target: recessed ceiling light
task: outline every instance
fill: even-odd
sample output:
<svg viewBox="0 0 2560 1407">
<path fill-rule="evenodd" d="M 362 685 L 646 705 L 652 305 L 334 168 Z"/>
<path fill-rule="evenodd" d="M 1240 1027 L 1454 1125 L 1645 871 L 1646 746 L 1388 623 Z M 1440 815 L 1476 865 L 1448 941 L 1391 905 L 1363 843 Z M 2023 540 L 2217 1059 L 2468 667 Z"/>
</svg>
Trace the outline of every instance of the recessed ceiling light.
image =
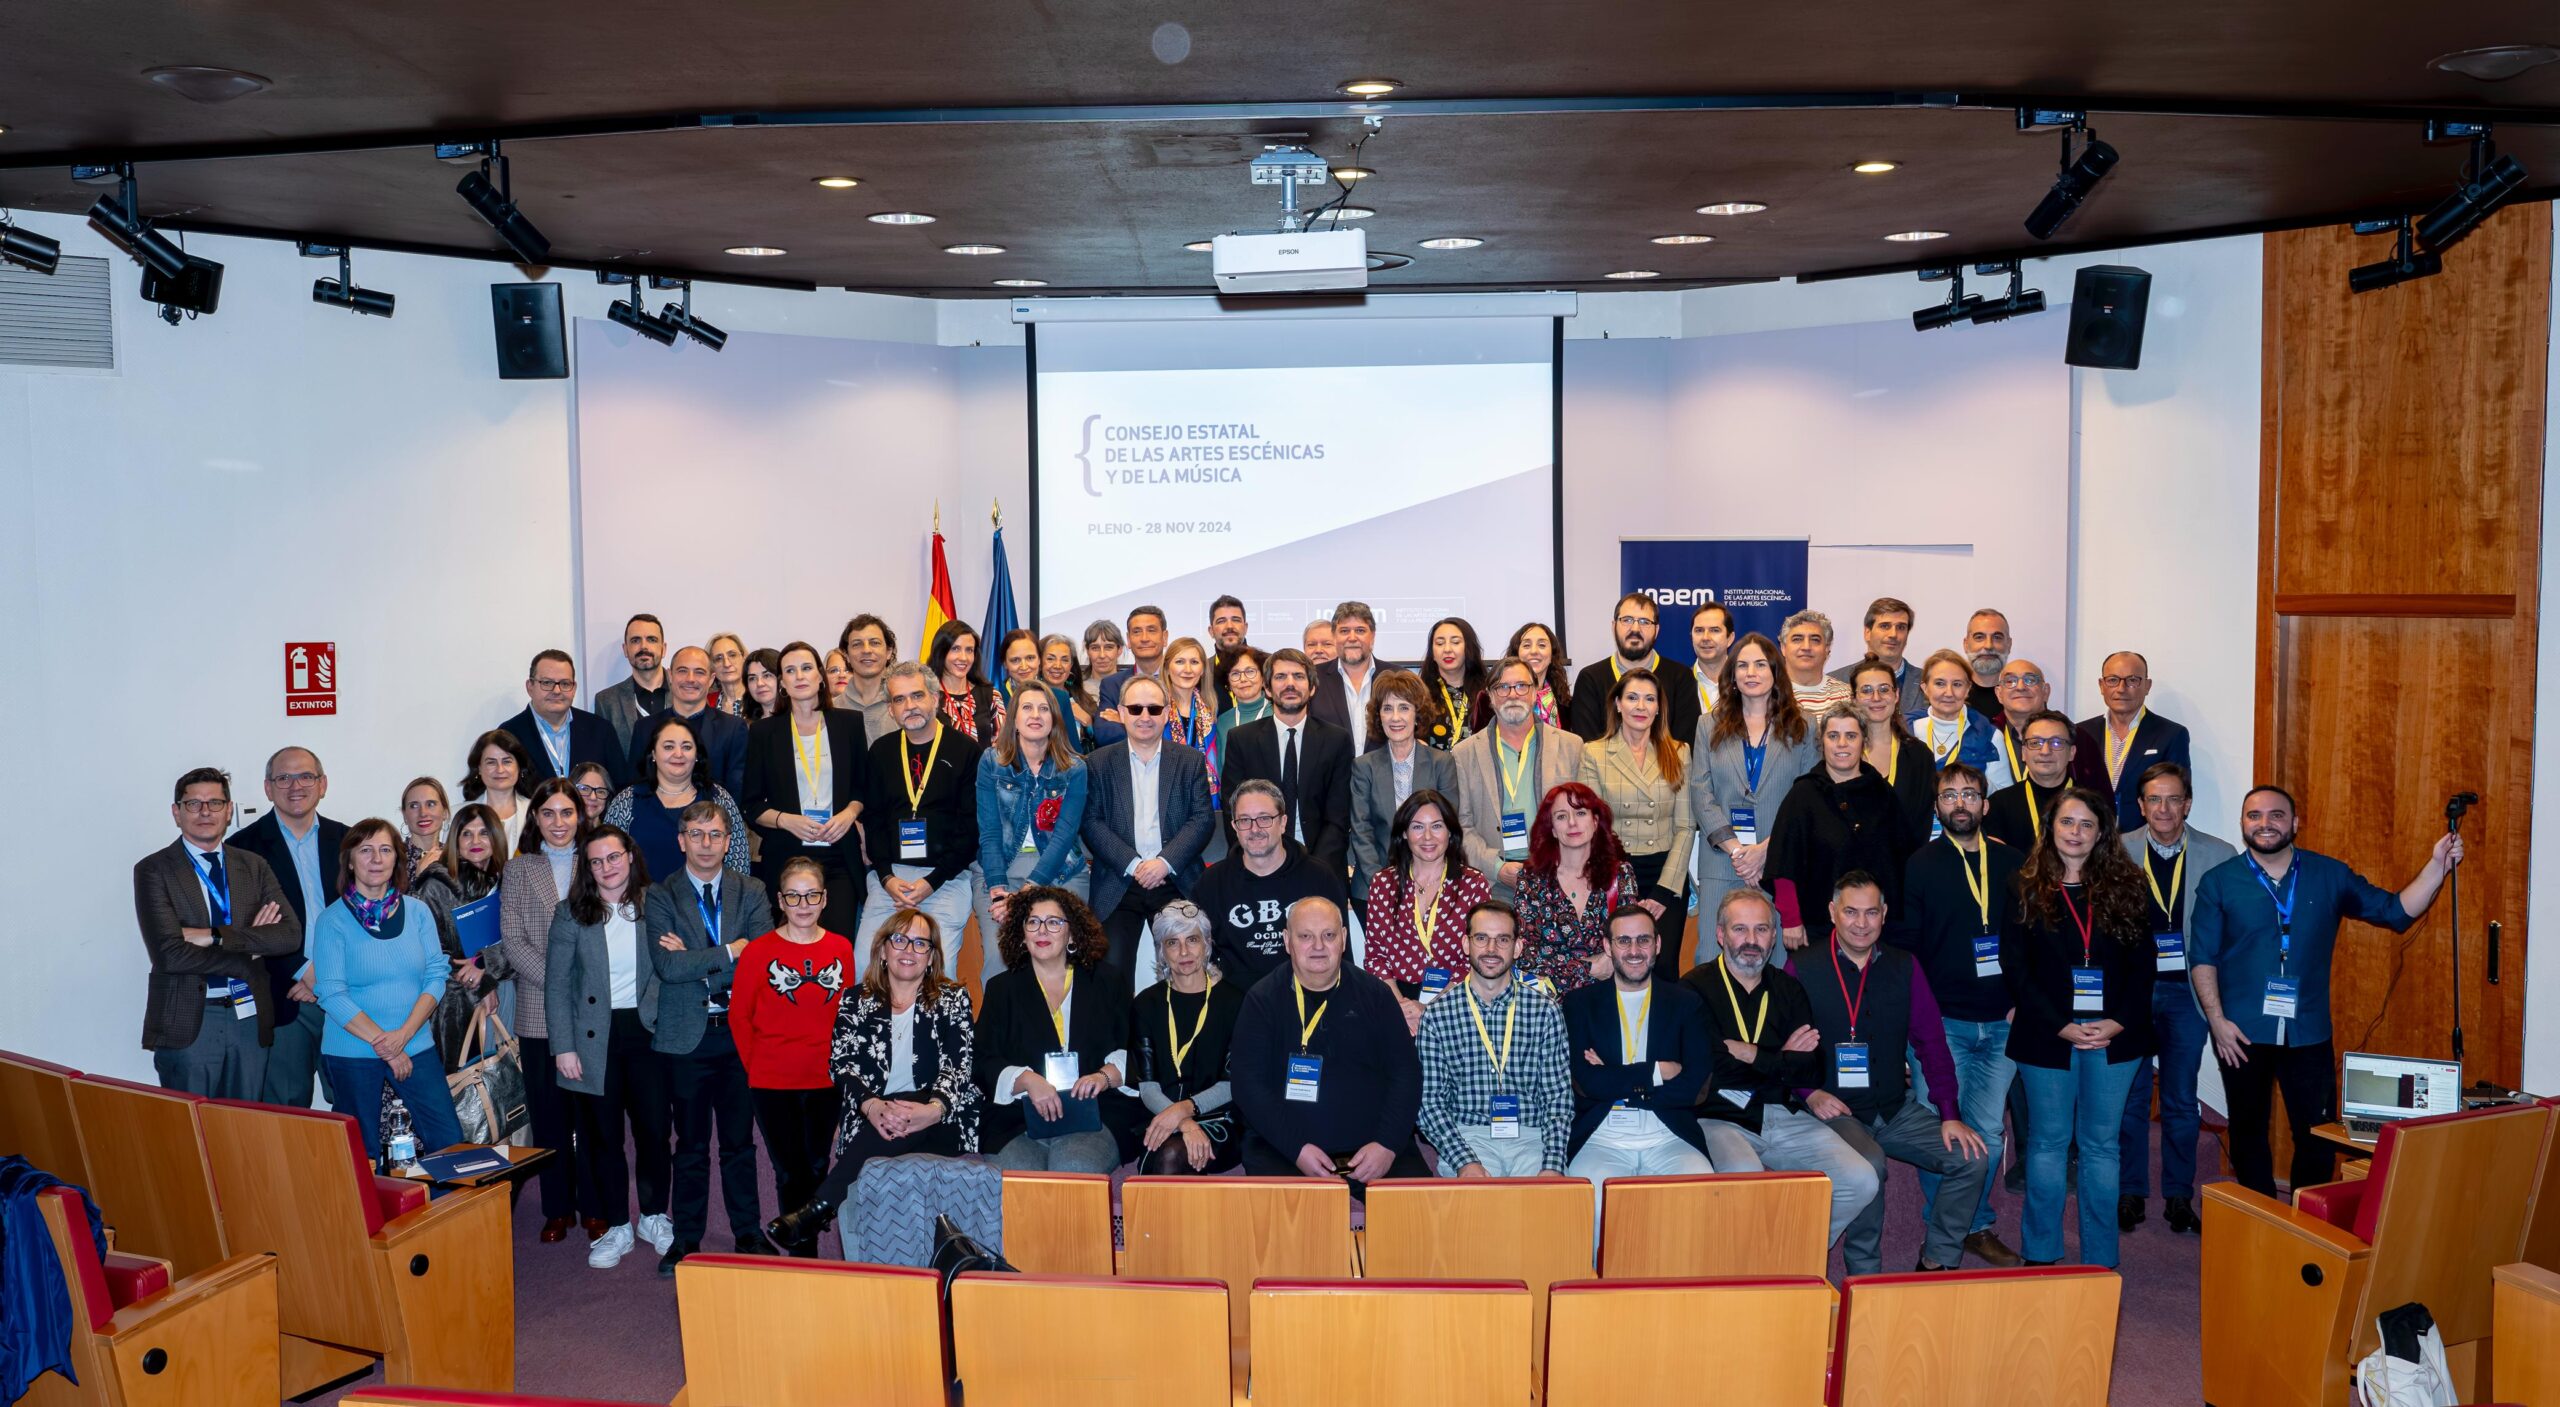
<svg viewBox="0 0 2560 1407">
<path fill-rule="evenodd" d="M 1912 230 L 1892 233 L 1882 237 L 1886 240 L 1893 242 L 1920 242 L 1936 240 L 1948 237 L 1949 232 L 1940 230 Z"/>
<path fill-rule="evenodd" d="M 1626 281 L 1654 279 L 1660 277 L 1660 271 L 1636 269 L 1610 272 L 1605 275 L 1606 279 Z"/>
<path fill-rule="evenodd" d="M 1342 182 L 1357 182 L 1375 177 L 1377 173 L 1372 169 L 1355 166 L 1341 166 L 1332 168 L 1330 172 L 1333 179 Z"/>
<path fill-rule="evenodd" d="M 2503 44 L 2448 53 L 2430 61 L 2429 67 L 2483 81 L 2504 81 L 2534 68 L 2560 61 L 2560 47 L 2546 44 Z"/>
<path fill-rule="evenodd" d="M 945 247 L 945 252 L 950 254 L 975 256 L 998 255 L 1006 252 L 1006 246 L 988 243 L 960 243 Z"/>
<path fill-rule="evenodd" d="M 813 179 L 813 183 L 827 189 L 848 189 L 860 185 L 858 178 L 847 176 L 823 176 Z"/>
<path fill-rule="evenodd" d="M 1708 204 L 1696 207 L 1695 214 L 1727 216 L 1760 213 L 1769 208 L 1765 203 L 1738 201 Z"/>
<path fill-rule="evenodd" d="M 179 65 L 147 69 L 142 73 L 146 79 L 193 101 L 205 104 L 223 103 L 268 89 L 273 85 L 267 78 L 240 70 L 209 66 Z"/>
<path fill-rule="evenodd" d="M 1404 86 L 1401 81 L 1389 78 L 1360 78 L 1346 81 L 1338 85 L 1338 90 L 1347 95 L 1359 97 L 1376 97 L 1392 93 Z"/>
<path fill-rule="evenodd" d="M 1327 210 L 1322 213 L 1321 218 L 1332 220 L 1352 221 L 1372 218 L 1377 213 L 1373 208 L 1346 205 Z"/>
<path fill-rule="evenodd" d="M 1049 286 L 1046 280 L 1027 278 L 1005 278 L 992 281 L 994 286 L 1012 288 L 1035 288 Z"/>
<path fill-rule="evenodd" d="M 1187 251 L 1198 253 L 1213 252 L 1214 244 L 1212 240 L 1200 240 L 1188 243 L 1182 247 Z"/>
<path fill-rule="evenodd" d="M 1431 250 L 1460 250 L 1476 248 L 1482 245 L 1485 241 L 1476 237 L 1452 236 L 1428 238 L 1418 241 L 1418 247 Z"/>
<path fill-rule="evenodd" d="M 1878 159 L 1857 162 L 1849 168 L 1853 173 L 1868 175 L 1889 173 L 1899 168 L 1899 162 Z"/>
<path fill-rule="evenodd" d="M 1650 242 L 1658 245 L 1677 246 L 1703 244 L 1713 242 L 1714 236 L 1702 234 L 1674 234 L 1665 236 L 1653 237 Z"/>
<path fill-rule="evenodd" d="M 875 213 L 867 217 L 869 221 L 889 225 L 920 225 L 934 222 L 936 216 L 918 212 L 899 211 Z"/>
<path fill-rule="evenodd" d="M 757 245 L 742 245 L 725 248 L 724 253 L 735 256 L 748 257 L 774 257 L 784 255 L 787 251 L 780 247 Z"/>
</svg>

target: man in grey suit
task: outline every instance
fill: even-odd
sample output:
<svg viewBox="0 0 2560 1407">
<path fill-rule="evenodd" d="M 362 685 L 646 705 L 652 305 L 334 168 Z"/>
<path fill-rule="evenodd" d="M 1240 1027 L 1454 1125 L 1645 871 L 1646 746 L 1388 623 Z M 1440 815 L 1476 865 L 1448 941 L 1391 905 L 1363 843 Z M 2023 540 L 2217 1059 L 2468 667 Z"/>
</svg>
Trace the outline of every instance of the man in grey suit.
<svg viewBox="0 0 2560 1407">
<path fill-rule="evenodd" d="M 2192 1205 L 2200 1117 L 2197 1086 L 2209 1028 L 2190 986 L 2185 931 L 2201 877 L 2236 856 L 2231 844 L 2186 826 L 2192 799 L 2191 775 L 2177 762 L 2159 762 L 2140 773 L 2138 795 L 2145 826 L 2120 837 L 2129 853 L 2146 872 L 2157 962 L 2153 999 L 2161 1112 L 2161 1183 L 2165 1219 L 2172 1232 L 2196 1232 L 2201 1223 Z M 2121 1230 L 2130 1232 L 2145 1219 L 2144 1205 L 2151 1188 L 2150 1128 L 2151 1060 L 2139 1063 L 2123 1116 L 2118 1217 Z"/>
<path fill-rule="evenodd" d="M 1150 918 L 1172 900 L 1190 896 L 1202 873 L 1201 856 L 1216 824 L 1208 793 L 1206 759 L 1196 749 L 1163 740 L 1168 694 L 1153 676 L 1127 678 L 1118 699 L 1125 737 L 1095 751 L 1087 760 L 1087 802 L 1081 832 L 1093 862 L 1090 882 L 1093 909 L 1103 920 L 1110 943 L 1110 957 L 1125 984 L 1133 979 L 1139 942 Z"/>
<path fill-rule="evenodd" d="M 1865 655 L 1830 671 L 1829 678 L 1854 685 L 1853 675 L 1866 656 L 1877 658 L 1892 668 L 1901 693 L 1897 711 L 1906 718 L 1929 707 L 1921 670 L 1912 666 L 1906 654 L 1915 619 L 1913 609 L 1899 598 L 1881 597 L 1872 602 L 1864 615 L 1863 636 Z"/>
<path fill-rule="evenodd" d="M 717 1132 L 723 1205 L 740 1253 L 772 1253 L 762 1231 L 750 1088 L 727 1017 L 737 958 L 751 941 L 776 927 L 766 890 L 760 881 L 724 868 L 729 839 L 725 810 L 715 801 L 699 800 L 686 808 L 679 821 L 679 840 L 686 862 L 682 872 L 653 884 L 644 903 L 643 930 L 659 985 L 652 1048 L 668 1057 L 676 1137 L 672 1166 L 673 1243 L 662 1256 L 658 1274 L 670 1278 L 683 1258 L 698 1250 L 706 1229 L 712 1138 Z"/>
<path fill-rule="evenodd" d="M 1528 835 L 1540 802 L 1550 789 L 1576 778 L 1584 745 L 1576 734 L 1537 721 L 1532 702 L 1537 679 L 1530 667 L 1517 657 L 1504 657 L 1492 671 L 1489 689 L 1494 701 L 1494 724 L 1469 736 L 1453 749 L 1466 863 L 1493 879 L 1492 898 L 1512 903 L 1517 879 L 1527 859 Z"/>
<path fill-rule="evenodd" d="M 669 705 L 669 683 L 664 666 L 666 655 L 663 626 L 653 614 L 634 614 L 625 624 L 622 650 L 631 672 L 628 677 L 594 695 L 593 710 L 613 728 L 621 754 L 627 759 L 640 720 L 666 710 Z"/>
<path fill-rule="evenodd" d="M 142 1042 L 152 1053 L 162 1087 L 210 1097 L 255 1101 L 261 1091 L 274 1014 L 264 957 L 288 955 L 301 947 L 302 930 L 272 870 L 257 855 L 222 843 L 231 812 L 228 778 L 205 766 L 182 775 L 174 790 L 172 814 L 181 838 L 135 863 L 133 874 L 137 921 L 151 966 Z"/>
</svg>

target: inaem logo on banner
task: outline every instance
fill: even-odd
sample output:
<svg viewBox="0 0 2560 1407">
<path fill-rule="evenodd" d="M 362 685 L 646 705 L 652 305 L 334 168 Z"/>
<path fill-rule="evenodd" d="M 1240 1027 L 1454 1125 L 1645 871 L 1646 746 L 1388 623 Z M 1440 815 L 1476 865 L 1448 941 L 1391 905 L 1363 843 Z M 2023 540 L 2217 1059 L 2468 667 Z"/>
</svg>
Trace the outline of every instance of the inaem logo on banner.
<svg viewBox="0 0 2560 1407">
<path fill-rule="evenodd" d="M 1809 539 L 1702 538 L 1698 539 L 1621 539 L 1621 594 L 1642 593 L 1657 602 L 1660 626 L 1657 648 L 1668 659 L 1685 664 L 1694 662 L 1688 626 L 1696 607 L 1719 602 L 1733 613 L 1736 635 L 1758 632 L 1777 640 L 1784 620 L 1807 603 Z"/>
</svg>

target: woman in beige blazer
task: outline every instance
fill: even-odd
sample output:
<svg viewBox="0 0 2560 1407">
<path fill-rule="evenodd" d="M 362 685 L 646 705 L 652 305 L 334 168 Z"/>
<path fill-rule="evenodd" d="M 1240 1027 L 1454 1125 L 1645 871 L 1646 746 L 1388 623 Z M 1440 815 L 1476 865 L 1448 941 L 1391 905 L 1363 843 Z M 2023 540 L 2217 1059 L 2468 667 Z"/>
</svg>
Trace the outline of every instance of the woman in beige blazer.
<svg viewBox="0 0 2560 1407">
<path fill-rule="evenodd" d="M 1665 932 L 1676 935 L 1685 919 L 1688 866 L 1696 835 L 1688 795 L 1690 747 L 1668 736 L 1658 678 L 1648 669 L 1629 669 L 1619 676 L 1609 693 L 1606 712 L 1608 732 L 1583 750 L 1576 779 L 1593 789 L 1609 805 L 1615 833 L 1640 886 L 1636 902 L 1653 912 Z"/>
</svg>

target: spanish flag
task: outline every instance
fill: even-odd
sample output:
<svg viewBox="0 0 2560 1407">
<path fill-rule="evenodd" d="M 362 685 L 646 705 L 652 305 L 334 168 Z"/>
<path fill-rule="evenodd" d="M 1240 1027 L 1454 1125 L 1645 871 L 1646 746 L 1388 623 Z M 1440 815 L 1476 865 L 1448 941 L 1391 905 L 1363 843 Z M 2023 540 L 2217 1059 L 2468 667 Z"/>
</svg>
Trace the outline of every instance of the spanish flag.
<svg viewBox="0 0 2560 1407">
<path fill-rule="evenodd" d="M 936 526 L 931 535 L 931 556 L 927 606 L 922 635 L 912 656 L 919 661 L 928 658 L 938 633 L 944 625 L 957 617 L 945 551 L 944 538 L 938 529 L 938 512 Z"/>
</svg>

